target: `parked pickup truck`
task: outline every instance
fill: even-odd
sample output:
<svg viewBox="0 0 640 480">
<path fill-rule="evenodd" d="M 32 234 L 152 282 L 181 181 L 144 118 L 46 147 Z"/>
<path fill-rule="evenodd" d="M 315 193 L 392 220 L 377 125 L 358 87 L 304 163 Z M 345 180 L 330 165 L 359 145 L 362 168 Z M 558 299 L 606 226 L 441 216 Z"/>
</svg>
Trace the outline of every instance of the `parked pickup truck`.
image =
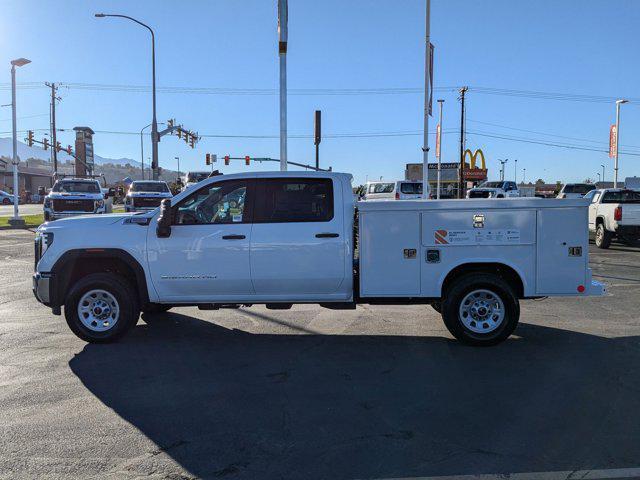
<svg viewBox="0 0 640 480">
<path fill-rule="evenodd" d="M 108 342 L 116 339 L 137 323 L 140 311 L 150 314 L 188 305 L 211 309 L 267 304 L 270 309 L 287 309 L 297 303 L 315 303 L 330 309 L 355 309 L 357 304 L 431 304 L 442 316 L 446 327 L 459 341 L 484 346 L 502 341 L 514 331 L 520 317 L 519 300 L 549 296 L 583 296 L 604 294 L 604 286 L 594 281 L 588 265 L 587 201 L 575 200 L 510 199 L 506 200 L 369 202 L 354 203 L 350 175 L 331 172 L 260 172 L 211 177 L 170 199 L 164 199 L 159 210 L 133 215 L 109 215 L 68 219 L 39 227 L 35 240 L 35 270 L 33 288 L 36 298 L 59 316 L 63 308 L 68 325 L 77 336 L 89 342 Z"/>
<path fill-rule="evenodd" d="M 500 198 L 519 197 L 520 193 L 516 182 L 508 181 L 490 181 L 482 183 L 478 186 L 468 190 L 466 197 L 469 198 Z"/>
<path fill-rule="evenodd" d="M 116 191 L 112 188 L 103 191 L 98 180 L 94 178 L 65 177 L 57 180 L 49 193 L 45 198 L 43 203 L 44 217 L 45 221 L 52 221 L 57 219 L 80 215 L 112 213 L 112 198 Z"/>
<path fill-rule="evenodd" d="M 614 237 L 631 244 L 636 244 L 640 239 L 640 191 L 624 189 L 602 189 L 589 192 L 584 198 L 590 201 L 588 220 L 590 232 L 595 233 L 595 243 L 597 247 L 605 249 L 609 247 Z"/>
<path fill-rule="evenodd" d="M 143 180 L 141 181 L 133 181 L 130 186 L 127 194 L 124 199 L 125 212 L 134 212 L 149 211 L 158 207 L 164 198 L 170 198 L 173 196 L 166 182 L 160 181 Z"/>
</svg>

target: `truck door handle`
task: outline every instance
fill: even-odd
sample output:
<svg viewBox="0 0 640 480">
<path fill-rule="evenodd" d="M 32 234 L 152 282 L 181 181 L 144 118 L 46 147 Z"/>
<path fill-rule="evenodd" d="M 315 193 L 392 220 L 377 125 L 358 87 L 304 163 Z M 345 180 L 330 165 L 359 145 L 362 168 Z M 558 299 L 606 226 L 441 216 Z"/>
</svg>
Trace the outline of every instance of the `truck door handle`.
<svg viewBox="0 0 640 480">
<path fill-rule="evenodd" d="M 247 238 L 244 236 L 246 235 L 235 235 L 231 234 L 233 235 L 226 235 L 222 236 L 222 239 L 227 240 L 238 240 Z"/>
<path fill-rule="evenodd" d="M 319 233 L 315 235 L 317 239 L 318 238 L 334 238 L 339 237 L 339 234 L 337 233 Z"/>
</svg>

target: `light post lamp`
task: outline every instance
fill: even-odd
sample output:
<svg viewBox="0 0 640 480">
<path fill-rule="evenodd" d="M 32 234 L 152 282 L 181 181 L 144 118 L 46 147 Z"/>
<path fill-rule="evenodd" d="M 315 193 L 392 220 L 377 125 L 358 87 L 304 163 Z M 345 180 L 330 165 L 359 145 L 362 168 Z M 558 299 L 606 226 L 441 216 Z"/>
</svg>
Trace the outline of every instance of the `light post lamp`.
<svg viewBox="0 0 640 480">
<path fill-rule="evenodd" d="M 601 176 L 600 172 L 597 172 L 598 180 L 598 184 L 601 180 Z"/>
<path fill-rule="evenodd" d="M 526 180 L 526 168 L 523 168 L 523 175 L 522 184 L 524 184 Z"/>
<path fill-rule="evenodd" d="M 509 159 L 505 159 L 503 160 L 499 159 L 497 160 L 501 163 L 500 176 L 500 180 L 503 181 L 504 181 L 505 164 L 507 163 Z"/>
<path fill-rule="evenodd" d="M 12 139 L 13 149 L 12 153 L 13 175 L 13 193 L 14 213 L 13 218 L 9 219 L 9 224 L 15 227 L 24 226 L 25 224 L 24 220 L 19 215 L 19 177 L 18 166 L 19 162 L 17 154 L 17 136 L 16 113 L 16 79 L 15 77 L 16 67 L 20 67 L 32 62 L 25 58 L 19 58 L 11 61 L 12 103 Z"/>
<path fill-rule="evenodd" d="M 624 99 L 616 100 L 616 145 L 614 161 L 614 188 L 617 188 L 618 174 L 618 163 L 619 141 L 620 117 L 620 105 L 628 102 L 629 101 Z"/>
<path fill-rule="evenodd" d="M 153 180 L 158 180 L 158 144 L 159 140 L 158 131 L 158 126 L 156 116 L 156 86 L 155 63 L 155 38 L 154 31 L 147 25 L 129 16 L 116 14 L 111 14 L 97 13 L 94 17 L 99 18 L 111 17 L 124 18 L 130 20 L 147 29 L 151 33 L 152 47 L 152 124 L 151 122 L 152 130 L 151 134 L 152 138 L 152 161 L 151 166 L 152 170 Z"/>
<path fill-rule="evenodd" d="M 517 159 L 515 159 L 514 162 L 514 180 L 516 183 L 517 185 Z"/>
</svg>

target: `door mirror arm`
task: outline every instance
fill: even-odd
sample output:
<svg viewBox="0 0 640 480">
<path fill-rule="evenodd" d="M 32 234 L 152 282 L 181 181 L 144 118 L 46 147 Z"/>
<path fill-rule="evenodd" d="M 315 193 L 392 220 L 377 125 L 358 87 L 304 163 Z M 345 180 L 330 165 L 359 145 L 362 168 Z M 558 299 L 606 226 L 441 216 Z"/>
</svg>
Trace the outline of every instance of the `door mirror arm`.
<svg viewBox="0 0 640 480">
<path fill-rule="evenodd" d="M 160 215 L 157 221 L 157 226 L 156 231 L 157 237 L 162 238 L 168 238 L 171 234 L 171 228 L 173 217 L 173 211 L 171 203 L 171 199 L 163 199 L 161 203 L 160 210 Z"/>
</svg>

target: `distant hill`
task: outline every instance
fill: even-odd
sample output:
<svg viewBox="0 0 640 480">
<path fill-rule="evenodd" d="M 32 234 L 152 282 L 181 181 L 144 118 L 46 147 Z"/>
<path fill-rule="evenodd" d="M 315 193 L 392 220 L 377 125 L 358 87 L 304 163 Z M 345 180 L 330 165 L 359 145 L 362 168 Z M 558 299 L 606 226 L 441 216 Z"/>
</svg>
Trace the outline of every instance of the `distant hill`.
<svg viewBox="0 0 640 480">
<path fill-rule="evenodd" d="M 141 163 L 128 158 L 113 159 L 95 156 L 96 173 L 104 175 L 108 184 L 114 184 L 128 177 L 134 180 L 142 179 Z M 53 168 L 50 159 L 50 151 L 35 147 L 30 147 L 22 142 L 18 142 L 18 155 L 22 164 L 31 167 L 45 169 L 52 172 Z M 59 164 L 58 172 L 63 173 L 73 173 L 75 159 L 64 152 L 58 152 L 58 159 Z M 12 156 L 12 138 L 0 138 L 0 157 L 9 163 Z M 162 169 L 161 179 L 169 183 L 174 182 L 178 175 L 176 171 Z M 145 164 L 145 177 L 149 178 L 150 173 L 149 165 Z"/>
</svg>

